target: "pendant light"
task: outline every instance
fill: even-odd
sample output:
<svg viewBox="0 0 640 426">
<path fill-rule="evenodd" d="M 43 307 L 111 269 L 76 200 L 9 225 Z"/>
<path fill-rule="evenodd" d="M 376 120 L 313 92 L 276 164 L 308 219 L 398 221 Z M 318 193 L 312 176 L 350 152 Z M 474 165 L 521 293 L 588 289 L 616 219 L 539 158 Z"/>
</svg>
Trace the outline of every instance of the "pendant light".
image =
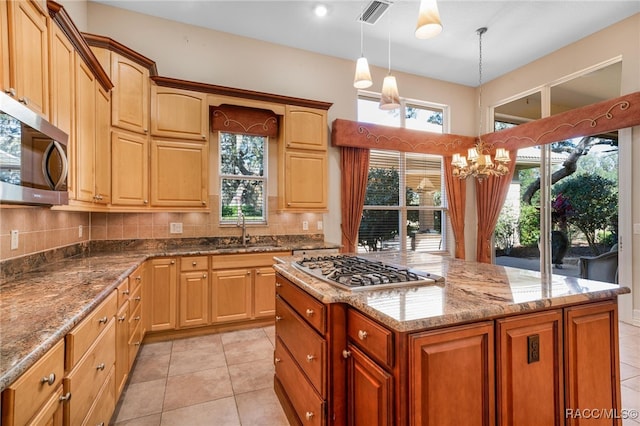
<svg viewBox="0 0 640 426">
<path fill-rule="evenodd" d="M 367 59 L 364 55 L 363 42 L 363 23 L 361 15 L 360 20 L 361 57 L 357 59 L 356 66 L 355 75 L 353 84 L 355 88 L 360 89 L 364 89 L 369 88 L 373 84 L 369 67 Z"/>
<path fill-rule="evenodd" d="M 421 0 L 420 5 L 417 26 L 416 25 L 415 36 L 419 39 L 427 39 L 438 35 L 442 30 L 442 25 L 437 4 L 437 0 Z"/>
<path fill-rule="evenodd" d="M 389 29 L 388 46 L 388 75 L 384 78 L 383 83 L 379 108 L 383 110 L 392 110 L 400 107 L 400 99 L 396 79 L 391 73 L 391 32 Z"/>
<path fill-rule="evenodd" d="M 479 37 L 479 95 L 478 99 L 479 117 L 478 140 L 475 147 L 468 149 L 468 153 L 466 157 L 457 153 L 453 155 L 451 163 L 453 167 L 453 176 L 462 179 L 469 177 L 473 177 L 481 181 L 490 176 L 494 176 L 501 177 L 506 175 L 509 170 L 507 165 L 510 161 L 509 152 L 503 148 L 497 148 L 493 161 L 490 154 L 490 147 L 480 138 L 483 130 L 483 122 L 482 118 L 484 114 L 482 106 L 482 36 L 487 30 L 486 26 L 476 30 Z"/>
</svg>

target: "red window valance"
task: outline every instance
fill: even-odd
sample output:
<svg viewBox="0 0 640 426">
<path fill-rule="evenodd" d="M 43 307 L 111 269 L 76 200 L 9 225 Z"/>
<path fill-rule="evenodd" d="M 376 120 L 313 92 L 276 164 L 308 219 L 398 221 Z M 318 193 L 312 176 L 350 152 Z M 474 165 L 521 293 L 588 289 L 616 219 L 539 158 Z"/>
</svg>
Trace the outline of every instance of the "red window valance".
<svg viewBox="0 0 640 426">
<path fill-rule="evenodd" d="M 233 133 L 239 133 L 257 136 L 275 137 L 278 133 L 279 120 L 277 115 L 269 110 L 223 104 L 219 106 L 210 107 L 212 131 L 221 131 Z"/>
</svg>

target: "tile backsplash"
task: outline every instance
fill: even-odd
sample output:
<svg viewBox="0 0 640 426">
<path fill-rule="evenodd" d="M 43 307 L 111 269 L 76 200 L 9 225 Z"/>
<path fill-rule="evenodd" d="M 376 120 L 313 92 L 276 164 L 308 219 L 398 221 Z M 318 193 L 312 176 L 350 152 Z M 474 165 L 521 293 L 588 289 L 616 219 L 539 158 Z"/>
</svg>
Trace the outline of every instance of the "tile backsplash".
<svg viewBox="0 0 640 426">
<path fill-rule="evenodd" d="M 10 259 L 87 241 L 208 237 L 236 237 L 242 233 L 236 225 L 219 225 L 218 196 L 212 196 L 210 200 L 210 212 L 195 212 L 173 213 L 166 212 L 144 213 L 95 213 L 62 211 L 41 207 L 0 207 L 0 260 Z M 318 222 L 323 220 L 322 213 L 287 213 L 277 212 L 277 197 L 270 197 L 268 205 L 268 219 L 266 225 L 247 225 L 247 232 L 250 236 L 324 234 L 318 227 Z M 19 230 L 19 244 L 17 250 L 10 250 L 11 230 Z M 173 234 L 169 232 L 171 223 L 182 223 L 182 234 Z M 308 222 L 308 229 L 303 229 L 303 222 Z M 82 226 L 82 236 L 78 235 Z"/>
</svg>

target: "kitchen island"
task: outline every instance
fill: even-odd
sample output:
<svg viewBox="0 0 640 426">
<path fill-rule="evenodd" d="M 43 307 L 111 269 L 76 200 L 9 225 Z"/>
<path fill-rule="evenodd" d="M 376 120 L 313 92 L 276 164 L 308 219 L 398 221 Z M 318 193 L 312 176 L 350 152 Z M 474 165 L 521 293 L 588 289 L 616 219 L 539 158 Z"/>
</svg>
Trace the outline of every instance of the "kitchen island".
<svg viewBox="0 0 640 426">
<path fill-rule="evenodd" d="M 295 267 L 296 257 L 281 258 L 275 267 L 277 274 L 275 389 L 292 423 L 329 424 L 381 424 L 444 425 L 448 424 L 509 425 L 574 424 L 577 420 L 568 415 L 580 409 L 620 410 L 620 384 L 618 354 L 617 296 L 631 291 L 622 286 L 555 275 L 545 282 L 537 272 L 457 260 L 435 254 L 368 254 L 363 257 L 427 272 L 444 277 L 444 282 L 367 291 L 344 290 Z M 617 419 L 604 424 L 617 424 Z"/>
</svg>

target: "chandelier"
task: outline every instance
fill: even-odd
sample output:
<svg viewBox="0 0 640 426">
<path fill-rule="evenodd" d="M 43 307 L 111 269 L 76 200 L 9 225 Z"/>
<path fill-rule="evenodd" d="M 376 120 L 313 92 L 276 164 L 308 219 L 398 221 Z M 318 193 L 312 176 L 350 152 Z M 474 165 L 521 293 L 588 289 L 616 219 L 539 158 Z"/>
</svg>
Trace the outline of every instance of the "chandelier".
<svg viewBox="0 0 640 426">
<path fill-rule="evenodd" d="M 501 177 L 506 175 L 509 171 L 507 164 L 511 161 L 507 150 L 503 148 L 497 148 L 494 159 L 491 158 L 490 151 L 491 147 L 480 138 L 483 130 L 482 89 L 482 36 L 487 30 L 486 26 L 475 30 L 479 36 L 479 112 L 480 119 L 479 122 L 478 141 L 474 147 L 469 149 L 466 157 L 457 153 L 453 155 L 451 163 L 453 167 L 452 175 L 461 179 L 469 177 L 474 177 L 481 181 L 490 176 L 496 176 Z"/>
</svg>

